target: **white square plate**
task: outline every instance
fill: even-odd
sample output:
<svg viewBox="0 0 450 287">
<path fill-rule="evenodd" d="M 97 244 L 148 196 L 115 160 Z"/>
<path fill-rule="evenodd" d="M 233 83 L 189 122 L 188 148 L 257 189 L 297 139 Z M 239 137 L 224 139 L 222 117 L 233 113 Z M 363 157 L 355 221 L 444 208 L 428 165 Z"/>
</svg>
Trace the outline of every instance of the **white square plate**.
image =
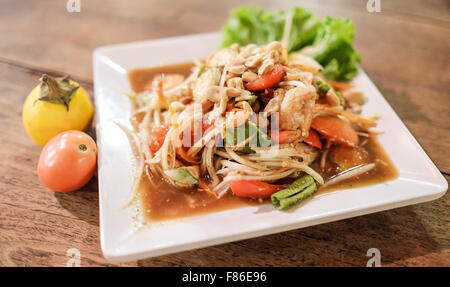
<svg viewBox="0 0 450 287">
<path fill-rule="evenodd" d="M 399 171 L 399 177 L 393 181 L 364 187 L 338 191 L 315 197 L 306 204 L 291 213 L 277 212 L 271 205 L 251 206 L 164 222 L 156 222 L 135 231 L 132 208 L 120 209 L 129 197 L 132 181 L 133 155 L 126 136 L 112 121 L 117 121 L 129 125 L 130 103 L 123 93 L 131 90 L 127 76 L 128 71 L 135 68 L 169 64 L 205 58 L 220 45 L 220 33 L 209 33 L 103 47 L 95 49 L 93 63 L 97 118 L 98 168 L 100 207 L 101 246 L 106 259 L 113 262 L 129 261 L 275 233 L 385 210 L 436 199 L 444 195 L 448 187 L 447 182 L 407 129 L 362 69 L 353 82 L 367 95 L 368 102 L 363 109 L 364 114 L 380 114 L 379 127 L 385 131 L 378 139 Z"/>
</svg>

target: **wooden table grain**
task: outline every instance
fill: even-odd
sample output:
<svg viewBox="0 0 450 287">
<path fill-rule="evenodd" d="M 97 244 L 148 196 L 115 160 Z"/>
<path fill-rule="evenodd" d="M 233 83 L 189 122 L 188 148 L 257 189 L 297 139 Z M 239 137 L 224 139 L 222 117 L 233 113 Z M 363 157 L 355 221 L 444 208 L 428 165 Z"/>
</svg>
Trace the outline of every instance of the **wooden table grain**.
<svg viewBox="0 0 450 287">
<path fill-rule="evenodd" d="M 65 266 L 68 259 L 67 252 L 70 248 L 77 248 L 81 254 L 81 266 L 111 266 L 102 256 L 99 241 L 98 187 L 95 176 L 81 191 L 65 194 L 53 193 L 41 185 L 37 177 L 36 168 L 40 150 L 27 136 L 21 123 L 21 107 L 28 93 L 37 83 L 41 73 L 70 74 L 85 87 L 92 97 L 92 50 L 103 45 L 219 30 L 228 16 L 230 9 L 248 1 L 161 1 L 119 1 L 81 0 L 81 13 L 67 13 L 65 1 L 36 1 L 0 0 L 0 36 L 0 128 L 0 249 L 0 266 Z M 322 16 L 328 15 L 352 18 L 356 26 L 356 46 L 362 57 L 362 66 L 446 178 L 450 181 L 450 158 L 447 153 L 450 149 L 450 6 L 449 1 L 389 1 L 381 0 L 381 13 L 368 13 L 365 1 L 348 0 L 334 1 L 329 0 L 319 1 L 307 0 L 299 4 Z M 369 248 L 379 248 L 382 266 L 450 266 L 450 221 L 449 210 L 450 198 L 448 194 L 434 201 L 282 233 L 128 263 L 122 266 L 365 266 L 368 259 L 366 253 Z M 293 1 L 255 1 L 265 8 L 276 9 L 291 7 Z"/>
</svg>

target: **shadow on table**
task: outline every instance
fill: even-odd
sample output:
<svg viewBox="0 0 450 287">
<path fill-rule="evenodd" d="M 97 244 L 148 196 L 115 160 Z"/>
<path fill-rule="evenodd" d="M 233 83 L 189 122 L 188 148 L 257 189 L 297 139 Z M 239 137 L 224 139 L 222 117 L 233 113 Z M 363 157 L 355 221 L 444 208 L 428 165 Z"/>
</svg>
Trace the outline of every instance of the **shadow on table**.
<svg viewBox="0 0 450 287">
<path fill-rule="evenodd" d="M 282 266 L 365 266 L 370 257 L 366 255 L 369 248 L 378 248 L 381 253 L 381 264 L 395 266 L 446 265 L 443 258 L 429 257 L 426 261 L 418 257 L 433 253 L 438 253 L 442 250 L 446 236 L 445 218 L 441 221 L 440 215 L 435 210 L 446 210 L 448 195 L 446 197 L 432 202 L 387 211 L 287 232 L 216 246 L 138 261 L 139 266 L 181 266 Z M 440 243 L 436 242 L 434 238 L 438 238 Z"/>
<path fill-rule="evenodd" d="M 86 186 L 79 190 L 74 192 L 66 193 L 55 193 L 55 197 L 59 202 L 61 206 L 80 219 L 93 225 L 99 225 L 99 210 L 98 187 L 98 183 L 97 178 L 95 175 Z"/>
</svg>

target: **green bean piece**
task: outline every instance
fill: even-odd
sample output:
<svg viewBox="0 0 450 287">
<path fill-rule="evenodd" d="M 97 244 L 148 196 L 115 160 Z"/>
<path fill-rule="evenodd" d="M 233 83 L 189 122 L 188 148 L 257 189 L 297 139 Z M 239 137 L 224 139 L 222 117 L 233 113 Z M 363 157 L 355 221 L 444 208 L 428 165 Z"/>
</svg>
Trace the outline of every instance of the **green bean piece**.
<svg viewBox="0 0 450 287">
<path fill-rule="evenodd" d="M 276 209 L 281 210 L 287 209 L 289 207 L 309 196 L 315 191 L 316 185 L 314 179 L 309 175 L 308 175 L 294 181 L 289 187 L 279 191 L 271 196 L 272 203 Z"/>
<path fill-rule="evenodd" d="M 275 207 L 279 210 L 284 210 L 298 203 L 304 199 L 304 198 L 308 197 L 312 194 L 313 194 L 316 189 L 316 185 L 314 182 L 313 184 L 307 187 L 302 191 L 290 197 L 282 199 L 279 201 L 279 205 Z"/>
<path fill-rule="evenodd" d="M 310 175 L 306 175 L 296 180 L 286 188 L 277 192 L 271 196 L 274 197 L 278 199 L 286 198 L 295 194 L 299 192 L 308 186 L 314 183 L 314 179 Z"/>
</svg>

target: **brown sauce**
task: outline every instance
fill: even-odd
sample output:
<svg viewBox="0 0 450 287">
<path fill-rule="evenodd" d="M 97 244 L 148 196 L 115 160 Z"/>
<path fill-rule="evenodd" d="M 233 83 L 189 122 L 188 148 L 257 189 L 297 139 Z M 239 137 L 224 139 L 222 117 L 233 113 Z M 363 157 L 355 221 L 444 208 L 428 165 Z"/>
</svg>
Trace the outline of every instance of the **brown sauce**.
<svg viewBox="0 0 450 287">
<path fill-rule="evenodd" d="M 327 192 L 337 190 L 360 187 L 393 180 L 398 177 L 398 171 L 388 156 L 379 142 L 376 136 L 370 136 L 367 140 L 363 147 L 367 151 L 369 156 L 368 161 L 375 163 L 375 168 L 364 174 L 342 181 L 331 186 L 319 189 L 318 192 Z M 335 169 L 331 168 L 324 172 L 325 173 L 320 172 L 325 181 L 336 174 Z M 328 161 L 327 164 L 328 167 L 332 164 Z M 361 142 L 365 139 L 361 137 Z"/>
<path fill-rule="evenodd" d="M 137 93 L 144 91 L 150 88 L 153 78 L 158 75 L 175 73 L 182 74 L 186 76 L 190 74 L 191 70 L 194 65 L 191 61 L 187 63 L 182 63 L 164 66 L 160 66 L 149 68 L 140 68 L 132 70 L 128 73 L 128 77 L 132 90 Z"/>
<path fill-rule="evenodd" d="M 228 193 L 219 199 L 204 192 L 200 192 L 196 190 L 184 190 L 178 189 L 160 180 L 156 180 L 156 185 L 154 186 L 150 183 L 147 177 L 144 177 L 140 187 L 140 195 L 145 213 L 147 218 L 153 221 L 157 221 L 197 215 L 225 210 L 245 206 L 258 204 L 262 202 L 256 199 L 240 198 Z"/>
<path fill-rule="evenodd" d="M 159 179 L 154 180 L 154 185 L 150 183 L 147 177 L 143 175 L 139 191 L 145 215 L 149 220 L 156 221 L 172 219 L 203 214 L 212 212 L 216 212 L 239 207 L 271 202 L 268 200 L 240 198 L 235 196 L 230 192 L 221 198 L 217 200 L 212 196 L 204 192 L 200 192 L 196 190 L 181 190 L 171 186 Z M 398 177 L 398 171 L 389 158 L 375 136 L 371 136 L 367 138 L 360 137 L 361 142 L 365 141 L 363 148 L 368 152 L 368 161 L 375 163 L 375 168 L 364 174 L 338 183 L 334 185 L 324 188 L 320 188 L 315 194 L 338 190 L 359 187 L 376 184 L 392 180 Z M 149 68 L 136 69 L 129 72 L 128 77 L 133 91 L 140 92 L 149 88 L 154 77 L 163 73 L 178 73 L 187 76 L 190 74 L 193 63 L 183 63 L 179 64 Z M 336 165 L 328 161 L 324 170 L 320 169 L 317 162 L 312 165 L 326 180 L 340 172 Z"/>
</svg>

